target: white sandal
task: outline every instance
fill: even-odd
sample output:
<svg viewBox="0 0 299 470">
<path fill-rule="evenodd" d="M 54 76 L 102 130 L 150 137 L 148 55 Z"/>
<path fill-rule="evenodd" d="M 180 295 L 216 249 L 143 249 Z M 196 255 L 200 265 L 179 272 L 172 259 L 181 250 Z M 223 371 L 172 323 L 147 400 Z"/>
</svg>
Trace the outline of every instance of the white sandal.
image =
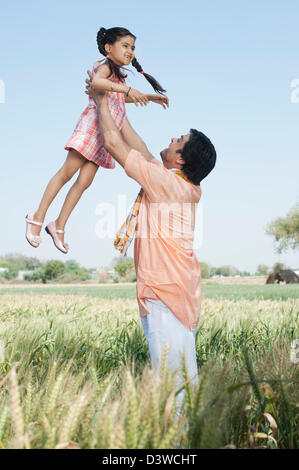
<svg viewBox="0 0 299 470">
<path fill-rule="evenodd" d="M 51 222 L 45 227 L 45 231 L 50 235 L 56 248 L 60 250 L 62 252 L 66 254 L 67 254 L 69 249 L 69 245 L 66 242 L 62 243 L 56 234 L 57 233 L 65 233 L 65 231 L 64 230 L 56 229 L 56 225 L 54 220 L 53 222 Z"/>
<path fill-rule="evenodd" d="M 36 248 L 39 247 L 39 246 L 42 241 L 42 237 L 37 235 L 33 235 L 31 231 L 30 224 L 38 225 L 42 227 L 43 223 L 35 221 L 32 217 L 33 217 L 34 212 L 32 212 L 27 214 L 25 218 L 26 222 L 26 231 L 25 235 L 27 240 L 30 245 Z"/>
</svg>

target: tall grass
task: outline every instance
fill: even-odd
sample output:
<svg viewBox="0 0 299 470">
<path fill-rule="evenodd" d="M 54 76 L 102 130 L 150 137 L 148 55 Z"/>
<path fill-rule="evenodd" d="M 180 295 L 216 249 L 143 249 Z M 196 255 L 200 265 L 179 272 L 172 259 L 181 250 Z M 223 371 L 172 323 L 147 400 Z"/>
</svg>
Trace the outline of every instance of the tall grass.
<svg viewBox="0 0 299 470">
<path fill-rule="evenodd" d="M 3 295 L 0 306 L 0 335 L 5 344 L 5 358 L 0 364 L 0 448 L 219 448 L 223 447 L 244 448 L 298 448 L 298 395 L 298 366 L 290 361 L 291 341 L 297 337 L 298 301 L 291 299 L 286 301 L 204 300 L 196 339 L 197 357 L 199 369 L 199 385 L 191 385 L 182 361 L 185 396 L 179 415 L 177 397 L 180 390 L 173 375 L 166 367 L 166 350 L 160 373 L 155 375 L 151 369 L 148 348 L 141 326 L 136 301 L 129 299 L 104 299 L 81 296 L 39 296 Z"/>
</svg>

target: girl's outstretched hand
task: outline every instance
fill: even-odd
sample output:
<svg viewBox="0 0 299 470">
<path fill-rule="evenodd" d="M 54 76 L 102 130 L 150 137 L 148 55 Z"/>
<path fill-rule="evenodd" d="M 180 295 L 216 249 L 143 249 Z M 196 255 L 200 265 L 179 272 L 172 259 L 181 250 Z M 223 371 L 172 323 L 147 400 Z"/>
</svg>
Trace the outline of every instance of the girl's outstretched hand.
<svg viewBox="0 0 299 470">
<path fill-rule="evenodd" d="M 161 105 L 165 110 L 168 106 L 169 108 L 169 101 L 168 97 L 160 94 L 154 94 L 152 95 L 147 95 L 148 99 L 151 101 Z"/>
<path fill-rule="evenodd" d="M 147 105 L 149 100 L 148 99 L 147 95 L 140 92 L 136 89 L 131 88 L 129 91 L 129 92 L 128 96 L 132 99 L 136 106 L 140 103 L 142 107 Z"/>
</svg>

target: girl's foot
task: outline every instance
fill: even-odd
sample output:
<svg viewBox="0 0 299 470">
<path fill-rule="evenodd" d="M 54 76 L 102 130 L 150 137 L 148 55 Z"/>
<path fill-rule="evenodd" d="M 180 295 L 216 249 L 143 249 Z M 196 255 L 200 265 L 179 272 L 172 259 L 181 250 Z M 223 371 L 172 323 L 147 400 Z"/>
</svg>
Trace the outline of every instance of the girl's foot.
<svg viewBox="0 0 299 470">
<path fill-rule="evenodd" d="M 31 224 L 31 232 L 33 236 L 39 236 L 44 220 L 40 220 L 40 217 L 37 215 L 36 217 L 36 212 L 27 213 L 29 218 L 35 220 L 33 221 L 37 221 L 42 225 Z"/>
<path fill-rule="evenodd" d="M 42 241 L 42 237 L 40 237 L 40 231 L 43 224 L 43 222 L 38 222 L 40 221 L 35 220 L 35 212 L 31 212 L 26 215 L 25 221 L 26 219 L 26 235 L 25 233 L 26 238 L 30 245 L 37 248 L 40 244 Z"/>
<path fill-rule="evenodd" d="M 64 242 L 64 235 L 65 231 L 56 227 L 56 221 L 52 221 L 47 225 L 45 229 L 48 234 L 52 237 L 53 242 L 57 249 L 66 254 L 67 254 L 69 248 L 68 244 Z"/>
</svg>

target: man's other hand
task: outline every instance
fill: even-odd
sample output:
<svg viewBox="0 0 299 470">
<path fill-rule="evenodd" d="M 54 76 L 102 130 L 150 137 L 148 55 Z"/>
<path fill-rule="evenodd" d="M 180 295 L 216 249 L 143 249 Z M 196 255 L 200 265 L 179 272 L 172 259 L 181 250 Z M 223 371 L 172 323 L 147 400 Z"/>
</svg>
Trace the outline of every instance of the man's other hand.
<svg viewBox="0 0 299 470">
<path fill-rule="evenodd" d="M 87 71 L 89 78 L 85 79 L 86 85 L 85 93 L 90 97 L 93 98 L 96 103 L 96 104 L 100 104 L 106 94 L 105 91 L 101 90 L 97 90 L 91 86 L 92 79 L 93 77 L 92 73 L 89 70 Z"/>
</svg>

